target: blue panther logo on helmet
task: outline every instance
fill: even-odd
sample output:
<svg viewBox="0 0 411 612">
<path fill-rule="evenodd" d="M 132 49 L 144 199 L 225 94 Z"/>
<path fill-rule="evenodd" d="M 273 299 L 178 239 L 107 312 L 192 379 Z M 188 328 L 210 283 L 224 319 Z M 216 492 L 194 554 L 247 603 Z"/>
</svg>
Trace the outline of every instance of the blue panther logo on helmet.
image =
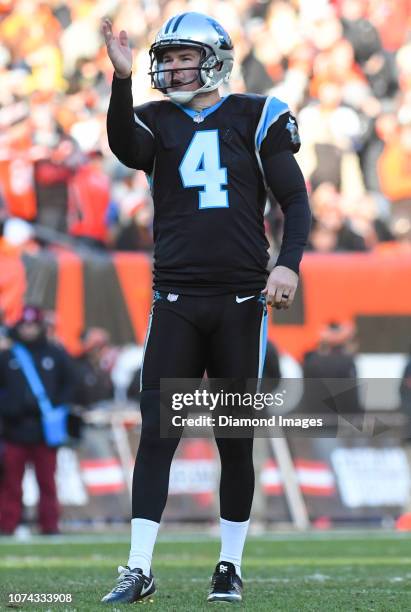
<svg viewBox="0 0 411 612">
<path fill-rule="evenodd" d="M 218 34 L 219 36 L 219 41 L 222 49 L 224 49 L 231 50 L 233 47 L 231 39 L 229 35 L 228 34 L 217 21 L 211 18 L 208 18 L 209 23 L 211 24 Z"/>
</svg>

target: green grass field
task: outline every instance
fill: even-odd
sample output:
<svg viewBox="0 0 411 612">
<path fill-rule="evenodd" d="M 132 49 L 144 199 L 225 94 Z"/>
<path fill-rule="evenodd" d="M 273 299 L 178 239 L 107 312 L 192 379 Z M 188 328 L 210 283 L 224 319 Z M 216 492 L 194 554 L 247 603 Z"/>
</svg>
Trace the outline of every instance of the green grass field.
<svg viewBox="0 0 411 612">
<path fill-rule="evenodd" d="M 306 536 L 291 535 L 251 537 L 247 543 L 243 562 L 244 600 L 242 604 L 205 603 L 211 572 L 218 558 L 219 545 L 216 539 L 198 536 L 162 536 L 156 547 L 153 567 L 158 589 L 153 602 L 145 604 L 150 612 L 195 612 L 216 607 L 223 612 L 234 607 L 252 611 L 327 612 L 382 611 L 411 611 L 411 538 L 407 535 L 372 532 L 367 535 L 334 532 L 313 534 Z M 4 538 L 0 540 L 0 610 L 10 610 L 8 593 L 71 593 L 72 603 L 50 604 L 27 603 L 12 606 L 16 609 L 30 611 L 91 612 L 103 610 L 114 611 L 116 607 L 99 605 L 99 599 L 113 586 L 118 565 L 127 562 L 128 540 L 125 536 L 63 536 L 48 540 L 33 538 L 30 542 L 20 543 Z"/>
</svg>

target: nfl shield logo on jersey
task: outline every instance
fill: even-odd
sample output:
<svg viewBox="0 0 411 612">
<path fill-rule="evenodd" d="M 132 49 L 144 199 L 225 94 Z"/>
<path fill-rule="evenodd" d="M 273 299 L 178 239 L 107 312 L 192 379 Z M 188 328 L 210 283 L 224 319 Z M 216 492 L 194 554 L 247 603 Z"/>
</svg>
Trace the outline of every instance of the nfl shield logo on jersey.
<svg viewBox="0 0 411 612">
<path fill-rule="evenodd" d="M 177 300 L 179 296 L 180 295 L 176 294 L 169 293 L 167 297 L 167 300 L 171 302 L 173 302 L 177 301 Z"/>
</svg>

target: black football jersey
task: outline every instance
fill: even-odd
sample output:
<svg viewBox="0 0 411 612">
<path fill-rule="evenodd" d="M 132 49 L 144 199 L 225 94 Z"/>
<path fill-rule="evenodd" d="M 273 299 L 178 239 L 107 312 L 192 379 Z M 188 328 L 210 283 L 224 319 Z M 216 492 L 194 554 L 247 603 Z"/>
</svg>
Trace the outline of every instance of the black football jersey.
<svg viewBox="0 0 411 612">
<path fill-rule="evenodd" d="M 296 152 L 299 147 L 297 126 L 285 103 L 273 97 L 231 94 L 200 113 L 167 100 L 148 103 L 134 108 L 134 129 L 137 133 L 135 153 L 131 152 L 125 161 L 127 165 L 145 170 L 150 182 L 154 204 L 154 289 L 176 293 L 208 295 L 223 293 L 258 292 L 264 288 L 267 276 L 268 246 L 264 228 L 264 211 L 266 200 L 266 184 L 262 166 L 263 158 L 285 150 Z"/>
</svg>

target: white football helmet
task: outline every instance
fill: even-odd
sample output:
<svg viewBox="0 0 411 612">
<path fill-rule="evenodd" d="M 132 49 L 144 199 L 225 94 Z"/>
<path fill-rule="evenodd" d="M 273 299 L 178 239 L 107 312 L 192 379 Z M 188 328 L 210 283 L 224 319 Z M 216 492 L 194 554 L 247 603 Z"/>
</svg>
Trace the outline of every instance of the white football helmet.
<svg viewBox="0 0 411 612">
<path fill-rule="evenodd" d="M 149 52 L 151 63 L 150 72 L 152 87 L 161 91 L 171 99 L 176 102 L 184 104 L 188 102 L 197 94 L 212 91 L 229 80 L 234 60 L 233 47 L 230 37 L 220 24 L 212 18 L 198 12 L 185 12 L 177 15 L 168 20 L 159 31 Z M 176 70 L 164 68 L 163 57 L 166 49 L 190 47 L 200 50 L 201 55 L 198 67 L 198 75 L 192 82 L 198 79 L 200 84 L 199 88 L 193 91 L 179 91 L 167 92 L 165 75 Z M 181 70 L 193 70 L 192 66 Z"/>
</svg>

